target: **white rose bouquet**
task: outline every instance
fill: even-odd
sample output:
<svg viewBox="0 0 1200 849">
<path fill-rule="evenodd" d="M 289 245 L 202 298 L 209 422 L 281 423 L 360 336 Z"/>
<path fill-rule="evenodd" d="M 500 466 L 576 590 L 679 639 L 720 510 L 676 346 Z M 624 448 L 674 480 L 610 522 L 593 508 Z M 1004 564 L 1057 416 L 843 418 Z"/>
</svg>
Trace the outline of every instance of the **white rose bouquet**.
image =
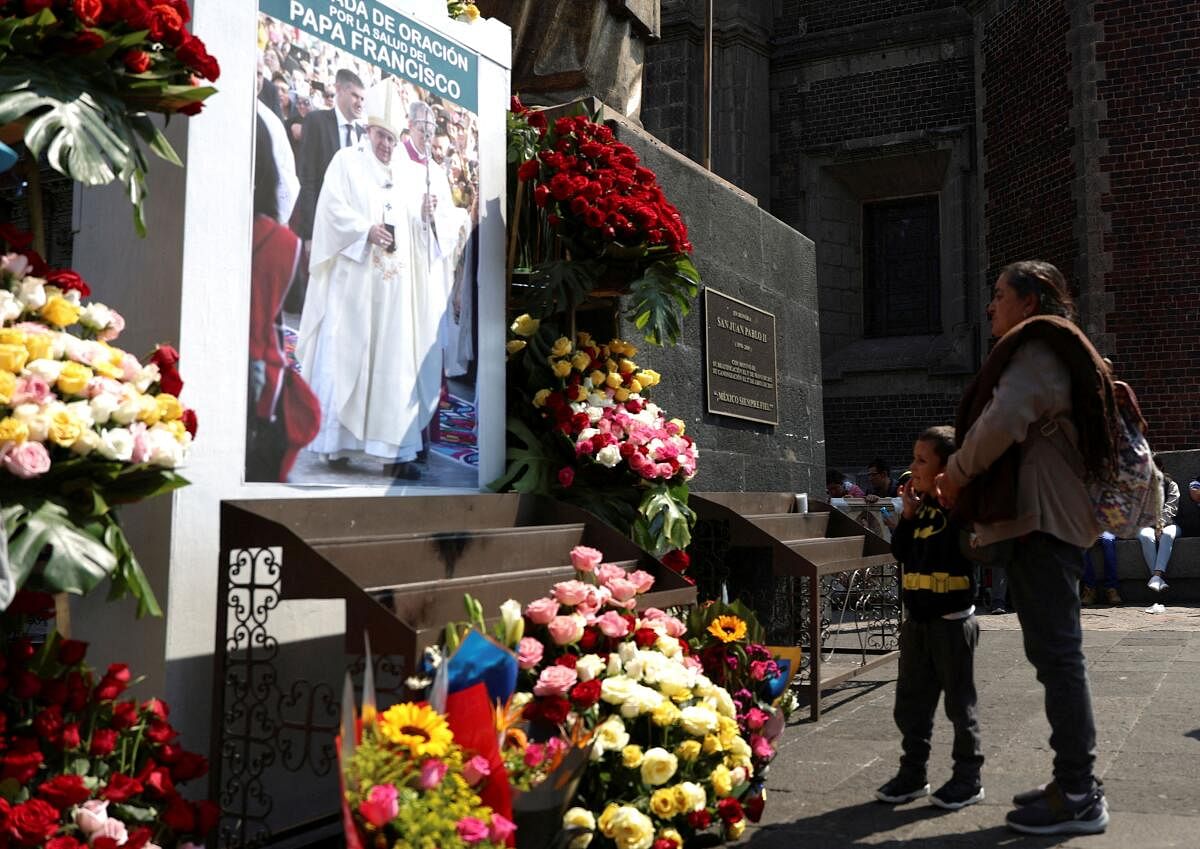
<svg viewBox="0 0 1200 849">
<path fill-rule="evenodd" d="M 21 587 L 51 592 L 86 593 L 108 576 L 114 598 L 129 593 L 137 599 L 139 614 L 160 612 L 151 590 L 115 518 L 112 507 L 173 490 L 188 483 L 173 471 L 184 464 L 196 429 L 196 417 L 177 398 L 183 385 L 175 366 L 179 356 L 168 346 L 159 346 L 145 363 L 114 344 L 125 323 L 115 310 L 96 302 L 85 303 L 90 288 L 74 271 L 49 269 L 36 253 L 28 250 L 0 255 L 0 487 L 7 553 L 6 563 L 0 548 L 0 611 Z M 12 243 L 17 236 L 7 230 L 3 235 Z"/>
</svg>

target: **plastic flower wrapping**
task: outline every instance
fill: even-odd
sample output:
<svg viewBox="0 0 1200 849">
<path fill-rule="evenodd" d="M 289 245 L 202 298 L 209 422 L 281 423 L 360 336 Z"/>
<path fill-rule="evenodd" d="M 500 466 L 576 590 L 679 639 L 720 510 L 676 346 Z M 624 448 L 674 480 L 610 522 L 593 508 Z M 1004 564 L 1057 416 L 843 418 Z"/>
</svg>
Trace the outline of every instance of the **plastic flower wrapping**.
<svg viewBox="0 0 1200 849">
<path fill-rule="evenodd" d="M 520 420 L 510 419 L 509 431 L 545 452 L 533 464 L 530 452 L 514 454 L 506 479 L 519 491 L 543 491 L 585 507 L 631 536 L 639 545 L 657 556 L 688 546 L 694 516 L 687 504 L 687 482 L 697 474 L 698 448 L 680 419 L 671 419 L 644 394 L 662 380 L 660 374 L 635 363 L 636 347 L 620 339 L 598 344 L 588 333 L 579 332 L 574 343 L 567 337 L 552 338 L 543 333 L 541 323 L 524 314 L 512 324 L 508 350 L 521 403 L 517 410 Z"/>
<path fill-rule="evenodd" d="M 590 846 L 624 849 L 678 849 L 697 834 L 718 831 L 727 839 L 739 838 L 746 826 L 747 812 L 742 805 L 755 777 L 755 753 L 739 728 L 738 706 L 728 691 L 708 676 L 689 643 L 687 625 L 671 613 L 654 608 L 639 609 L 638 598 L 653 587 L 652 575 L 603 561 L 602 552 L 579 545 L 571 554 L 577 577 L 555 584 L 550 594 L 525 606 L 525 630 L 516 648 L 525 718 L 556 727 L 563 733 L 579 723 L 592 731 L 591 762 L 561 823 L 575 849 Z"/>
<path fill-rule="evenodd" d="M 135 849 L 200 844 L 216 824 L 220 811 L 212 801 L 188 801 L 178 787 L 207 775 L 207 758 L 182 748 L 170 723 L 168 706 L 156 698 L 139 702 L 126 696 L 133 679 L 126 664 L 113 664 L 99 676 L 83 662 L 88 644 L 55 635 L 38 647 L 25 634 L 28 618 L 45 619 L 53 608 L 53 600 L 46 594 L 21 592 L 0 619 L 5 687 L 0 695 L 0 840 L 7 847 L 44 847 L 48 849 Z"/>
<path fill-rule="evenodd" d="M 489 778 L 490 766 L 485 759 L 467 754 L 456 741 L 445 716 L 428 705 L 404 701 L 376 715 L 370 706 L 364 709 L 357 742 L 349 747 L 342 736 L 342 774 L 346 809 L 354 826 L 347 834 L 348 842 L 363 847 L 435 847 L 439 849 L 497 849 L 506 845 L 516 828 L 510 820 L 483 804 L 476 790 Z"/>
<path fill-rule="evenodd" d="M 185 464 L 196 429 L 196 415 L 178 400 L 183 384 L 176 368 L 178 355 L 171 347 L 159 346 L 144 362 L 117 345 L 125 321 L 117 311 L 88 298 L 89 286 L 73 271 L 48 269 L 35 252 L 11 253 L 0 256 L 0 485 L 6 494 L 1 509 L 7 534 L 8 556 L 17 587 L 85 593 L 106 577 L 112 577 L 114 595 L 134 594 L 140 611 L 158 613 L 156 601 L 116 521 L 111 508 L 175 489 L 187 483 L 173 471 Z"/>
</svg>

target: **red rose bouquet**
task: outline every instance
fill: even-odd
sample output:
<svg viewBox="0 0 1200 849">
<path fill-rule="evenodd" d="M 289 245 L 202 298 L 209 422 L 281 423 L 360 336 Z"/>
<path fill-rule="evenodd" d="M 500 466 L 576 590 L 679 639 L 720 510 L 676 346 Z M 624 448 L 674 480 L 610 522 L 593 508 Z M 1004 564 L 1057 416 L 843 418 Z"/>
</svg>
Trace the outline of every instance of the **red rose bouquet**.
<svg viewBox="0 0 1200 849">
<path fill-rule="evenodd" d="M 180 746 L 165 703 L 155 698 L 140 703 L 125 696 L 133 676 L 125 664 L 113 664 L 99 677 L 84 662 L 87 644 L 54 636 L 38 647 L 24 634 L 27 617 L 46 618 L 53 600 L 44 594 L 22 592 L 0 620 L 5 649 L 0 658 L 6 688 L 0 694 L 0 843 L 8 847 L 45 847 L 49 849 L 137 849 L 153 844 L 166 849 L 188 842 L 199 844 L 216 825 L 220 810 L 211 801 L 190 802 L 182 796 L 177 786 L 204 776 L 208 769 L 207 759 Z"/>
<path fill-rule="evenodd" d="M 93 186 L 119 179 L 127 187 L 139 232 L 144 232 L 141 210 L 147 161 L 142 144 L 164 159 L 181 165 L 174 150 L 146 113 L 195 115 L 215 89 L 199 84 L 202 79 L 217 81 L 221 70 L 202 42 L 187 31 L 190 11 L 186 0 L 1 0 L 0 5 L 0 125 L 19 125 L 1 140 L 11 142 L 21 137 L 35 158 L 47 153 L 50 166 L 75 180 Z"/>
<path fill-rule="evenodd" d="M 612 130 L 584 115 L 562 116 L 550 123 L 542 113 L 526 108 L 514 97 L 509 123 L 509 158 L 516 167 L 513 225 L 518 234 L 513 244 L 524 255 L 509 260 L 530 270 L 527 310 L 538 319 L 572 307 L 607 280 L 632 296 L 628 315 L 650 343 L 676 343 L 681 331 L 681 323 L 698 291 L 699 275 L 688 254 L 693 250 L 681 215 L 665 196 L 654 173 L 642 165 L 633 149 L 617 140 Z"/>
</svg>

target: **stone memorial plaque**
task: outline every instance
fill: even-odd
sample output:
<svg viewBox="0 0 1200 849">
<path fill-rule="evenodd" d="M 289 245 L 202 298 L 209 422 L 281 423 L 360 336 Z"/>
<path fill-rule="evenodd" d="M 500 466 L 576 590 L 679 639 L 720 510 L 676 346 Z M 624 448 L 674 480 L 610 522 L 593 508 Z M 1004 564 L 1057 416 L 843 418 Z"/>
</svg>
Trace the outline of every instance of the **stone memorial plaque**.
<svg viewBox="0 0 1200 849">
<path fill-rule="evenodd" d="M 705 344 L 707 407 L 709 412 L 778 426 L 778 401 L 775 315 L 707 287 L 704 292 Z"/>
</svg>

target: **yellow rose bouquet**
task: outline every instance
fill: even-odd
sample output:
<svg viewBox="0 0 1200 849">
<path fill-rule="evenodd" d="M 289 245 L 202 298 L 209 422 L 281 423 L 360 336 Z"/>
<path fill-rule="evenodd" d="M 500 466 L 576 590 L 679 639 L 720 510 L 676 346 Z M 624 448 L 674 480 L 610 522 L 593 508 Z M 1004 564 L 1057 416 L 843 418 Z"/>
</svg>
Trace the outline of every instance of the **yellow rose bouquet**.
<svg viewBox="0 0 1200 849">
<path fill-rule="evenodd" d="M 578 333 L 575 340 L 555 335 L 553 328 L 525 314 L 513 321 L 509 345 L 511 402 L 510 433 L 528 446 L 511 453 L 509 472 L 500 482 L 519 491 L 549 494 L 588 509 L 619 529 L 656 556 L 687 548 L 694 517 L 688 505 L 688 482 L 697 474 L 698 448 L 680 419 L 670 419 L 646 394 L 662 380 L 657 371 L 636 364 L 637 347 L 617 338 L 601 344 L 586 333 Z"/>
<path fill-rule="evenodd" d="M 35 252 L 27 250 L 0 255 L 0 487 L 7 556 L 0 573 L 12 579 L 0 582 L 0 609 L 5 608 L 18 588 L 85 594 L 106 578 L 112 578 L 112 597 L 133 594 L 140 612 L 161 615 L 153 593 L 116 520 L 113 507 L 173 490 L 188 483 L 174 471 L 185 463 L 196 428 L 196 416 L 178 400 L 183 385 L 176 368 L 178 354 L 162 345 L 144 362 L 114 344 L 125 324 L 118 312 L 100 303 L 86 300 L 91 291 L 75 271 L 49 269 Z M 6 229 L 2 235 L 9 243 L 21 248 L 22 235 Z"/>
</svg>

